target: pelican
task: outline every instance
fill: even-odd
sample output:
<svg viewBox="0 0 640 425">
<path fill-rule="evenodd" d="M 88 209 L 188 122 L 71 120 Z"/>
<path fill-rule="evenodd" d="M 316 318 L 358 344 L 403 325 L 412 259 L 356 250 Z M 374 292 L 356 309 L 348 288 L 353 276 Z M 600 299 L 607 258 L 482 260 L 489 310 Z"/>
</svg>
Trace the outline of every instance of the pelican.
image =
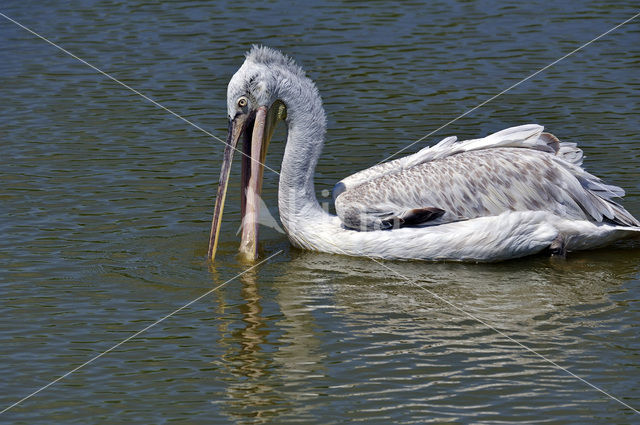
<svg viewBox="0 0 640 425">
<path fill-rule="evenodd" d="M 561 142 L 541 126 L 533 124 L 509 128 L 479 139 L 462 141 L 449 137 L 414 154 L 379 164 L 349 176 L 336 184 L 333 193 L 337 216 L 321 208 L 314 190 L 314 171 L 324 143 L 326 120 L 319 91 L 300 66 L 279 51 L 263 46 L 253 46 L 242 65 L 229 82 L 227 96 L 229 130 L 213 216 L 208 256 L 214 259 L 233 154 L 242 138 L 242 182 L 241 211 L 243 222 L 240 252 L 246 259 L 255 260 L 258 256 L 258 211 L 266 150 L 278 121 L 284 121 L 287 128 L 287 139 L 279 177 L 278 202 L 280 219 L 291 243 L 298 248 L 338 254 L 386 259 L 448 260 L 489 262 L 521 257 L 545 251 L 562 257 L 568 251 L 601 247 L 623 238 L 640 237 L 640 223 L 614 199 L 624 196 L 623 189 L 605 183 L 582 168 L 583 153 L 575 143 Z"/>
</svg>

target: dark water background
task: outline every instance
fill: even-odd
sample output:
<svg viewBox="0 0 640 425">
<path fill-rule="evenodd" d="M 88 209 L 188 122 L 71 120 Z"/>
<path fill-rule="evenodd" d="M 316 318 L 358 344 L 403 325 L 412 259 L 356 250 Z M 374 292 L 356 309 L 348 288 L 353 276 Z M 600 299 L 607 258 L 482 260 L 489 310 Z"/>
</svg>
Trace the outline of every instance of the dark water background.
<svg viewBox="0 0 640 425">
<path fill-rule="evenodd" d="M 263 229 L 264 256 L 285 252 L 0 416 L 1 423 L 26 424 L 394 423 L 639 423 L 640 416 L 371 261 L 294 250 L 279 232 Z M 4 408 L 247 268 L 237 260 L 239 213 L 238 170 L 234 168 L 218 258 L 213 268 L 205 262 L 209 225 L 223 145 L 0 17 L 0 354 L 0 409 Z M 637 2 L 501 2 L 495 1 L 373 2 L 117 2 L 4 0 L 1 11 L 223 139 L 226 132 L 226 84 L 252 43 L 263 43 L 286 51 L 302 64 L 321 90 L 329 120 L 328 138 L 316 179 L 318 194 L 352 172 L 370 166 L 638 12 Z M 565 263 L 538 257 L 490 265 L 387 262 L 389 266 L 640 410 L 640 250 L 622 246 L 571 255 Z M 410 153 L 449 134 L 471 139 L 513 125 L 538 122 L 563 140 L 579 142 L 586 154 L 586 169 L 627 190 L 624 206 L 640 216 L 640 17 L 410 149 Z M 276 215 L 277 175 L 265 173 L 265 201 Z M 277 132 L 267 164 L 278 170 L 284 133 Z"/>
</svg>

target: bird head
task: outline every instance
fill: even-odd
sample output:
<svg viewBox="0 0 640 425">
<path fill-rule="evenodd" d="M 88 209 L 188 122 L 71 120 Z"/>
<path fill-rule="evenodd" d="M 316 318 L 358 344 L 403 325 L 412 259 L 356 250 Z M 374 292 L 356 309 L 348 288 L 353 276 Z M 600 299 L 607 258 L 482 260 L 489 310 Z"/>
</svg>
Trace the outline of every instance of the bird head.
<svg viewBox="0 0 640 425">
<path fill-rule="evenodd" d="M 259 197 L 261 192 L 265 158 L 268 146 L 278 121 L 286 119 L 286 106 L 278 97 L 278 87 L 282 83 L 283 65 L 298 67 L 289 59 L 274 49 L 254 46 L 247 56 L 245 61 L 229 82 L 227 93 L 227 104 L 229 127 L 212 224 L 208 256 L 212 260 L 215 255 L 232 159 L 240 140 L 242 140 L 242 189 L 241 198 L 242 234 L 240 253 L 245 259 L 254 260 L 258 257 L 257 244 L 259 205 Z"/>
</svg>

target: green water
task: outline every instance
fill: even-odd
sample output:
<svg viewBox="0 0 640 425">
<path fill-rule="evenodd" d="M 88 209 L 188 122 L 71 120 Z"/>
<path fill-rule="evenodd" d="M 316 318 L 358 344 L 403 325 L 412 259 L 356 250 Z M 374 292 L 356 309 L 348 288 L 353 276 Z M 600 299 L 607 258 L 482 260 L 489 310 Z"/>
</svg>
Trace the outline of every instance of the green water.
<svg viewBox="0 0 640 425">
<path fill-rule="evenodd" d="M 283 249 L 282 253 L 1 415 L 0 422 L 13 424 L 282 423 L 638 423 L 639 415 L 434 296 L 441 297 L 628 404 L 640 410 L 640 251 L 624 244 L 597 251 L 571 254 L 565 262 L 538 257 L 490 265 L 371 261 L 295 250 L 280 232 L 262 228 L 263 259 Z M 223 145 L 0 16 L 0 283 L 2 290 L 0 340 L 0 410 L 22 398 L 248 268 L 237 259 L 239 215 L 239 170 L 234 166 L 217 261 L 212 266 L 204 259 Z M 226 85 L 252 43 L 264 43 L 294 56 L 317 83 L 327 111 L 329 130 L 315 180 L 319 199 L 338 180 L 383 159 L 637 13 L 636 2 L 407 2 L 400 5 L 383 2 L 105 2 L 73 1 L 55 3 L 8 0 L 0 4 L 1 11 L 219 137 L 226 137 Z M 513 125 L 536 122 L 566 141 L 580 142 L 587 170 L 626 190 L 625 208 L 640 217 L 640 22 L 636 19 L 409 149 L 411 153 L 448 135 L 471 139 Z M 277 174 L 265 172 L 264 200 L 277 216 Z M 280 128 L 271 144 L 267 164 L 278 171 L 285 136 Z"/>
</svg>

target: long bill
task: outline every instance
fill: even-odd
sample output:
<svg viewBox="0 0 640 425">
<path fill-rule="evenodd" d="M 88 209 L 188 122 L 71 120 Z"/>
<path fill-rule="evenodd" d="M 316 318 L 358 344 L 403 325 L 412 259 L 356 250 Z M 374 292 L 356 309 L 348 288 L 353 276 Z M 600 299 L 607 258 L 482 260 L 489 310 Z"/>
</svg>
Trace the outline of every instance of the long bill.
<svg viewBox="0 0 640 425">
<path fill-rule="evenodd" d="M 243 214 L 242 221 L 242 236 L 239 251 L 243 259 L 254 262 L 258 257 L 258 234 L 260 199 L 264 172 L 264 163 L 266 156 L 266 152 L 272 131 L 273 126 L 268 119 L 268 109 L 262 105 L 256 111 L 250 147 L 250 158 L 246 156 L 243 159 L 243 187 L 242 206 L 241 210 Z M 249 154 L 245 150 L 245 155 Z"/>
<path fill-rule="evenodd" d="M 245 129 L 249 115 L 243 114 L 237 116 L 229 122 L 229 131 L 223 158 L 223 162 L 217 192 L 212 221 L 209 245 L 208 250 L 208 258 L 212 261 L 215 257 L 218 243 L 219 233 L 226 195 L 233 156 L 240 137 Z"/>
</svg>

